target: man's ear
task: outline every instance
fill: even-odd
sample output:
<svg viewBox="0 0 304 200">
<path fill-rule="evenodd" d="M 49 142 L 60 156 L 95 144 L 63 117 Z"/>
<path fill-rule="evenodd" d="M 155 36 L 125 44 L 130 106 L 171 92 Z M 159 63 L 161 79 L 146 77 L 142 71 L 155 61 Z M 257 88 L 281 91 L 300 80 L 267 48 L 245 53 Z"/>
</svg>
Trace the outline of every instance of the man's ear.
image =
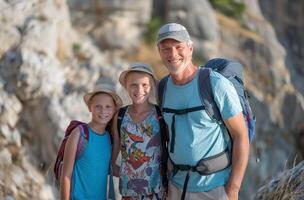
<svg viewBox="0 0 304 200">
<path fill-rule="evenodd" d="M 193 44 L 189 46 L 191 47 L 189 47 L 192 54 L 193 52 L 193 45 Z"/>
</svg>

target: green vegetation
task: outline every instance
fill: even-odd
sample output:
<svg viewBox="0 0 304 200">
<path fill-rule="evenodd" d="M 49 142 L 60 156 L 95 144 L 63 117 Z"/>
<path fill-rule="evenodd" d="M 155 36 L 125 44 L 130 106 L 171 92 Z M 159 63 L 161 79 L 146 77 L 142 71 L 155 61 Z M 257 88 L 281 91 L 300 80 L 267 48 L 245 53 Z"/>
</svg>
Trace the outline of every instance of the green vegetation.
<svg viewBox="0 0 304 200">
<path fill-rule="evenodd" d="M 224 14 L 230 17 L 232 17 L 240 21 L 242 21 L 242 16 L 246 8 L 246 7 L 243 1 L 241 0 L 210 0 L 210 2 L 215 9 Z"/>
<path fill-rule="evenodd" d="M 155 43 L 157 38 L 157 33 L 160 27 L 165 23 L 164 20 L 159 17 L 153 17 L 149 23 L 147 23 L 146 27 L 146 31 L 144 37 L 146 43 L 149 44 Z"/>
<path fill-rule="evenodd" d="M 80 51 L 81 47 L 82 46 L 78 43 L 73 43 L 72 48 L 74 52 L 74 53 L 78 53 Z"/>
</svg>

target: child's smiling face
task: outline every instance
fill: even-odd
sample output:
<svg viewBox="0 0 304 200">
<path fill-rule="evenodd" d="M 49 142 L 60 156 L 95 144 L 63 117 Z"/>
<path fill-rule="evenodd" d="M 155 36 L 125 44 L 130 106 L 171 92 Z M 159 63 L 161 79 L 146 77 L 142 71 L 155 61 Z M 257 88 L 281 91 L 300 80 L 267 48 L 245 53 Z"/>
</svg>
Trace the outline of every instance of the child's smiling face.
<svg viewBox="0 0 304 200">
<path fill-rule="evenodd" d="M 102 124 L 106 124 L 111 120 L 115 113 L 116 109 L 115 104 L 113 99 L 109 94 L 103 93 L 96 93 L 90 100 L 90 102 L 89 109 L 92 114 L 92 120 L 98 123 Z"/>
<path fill-rule="evenodd" d="M 127 75 L 126 82 L 126 88 L 129 95 L 131 99 L 134 104 L 139 104 L 143 103 L 149 99 L 151 91 L 151 81 L 152 77 L 149 74 L 140 72 L 131 72 Z"/>
</svg>

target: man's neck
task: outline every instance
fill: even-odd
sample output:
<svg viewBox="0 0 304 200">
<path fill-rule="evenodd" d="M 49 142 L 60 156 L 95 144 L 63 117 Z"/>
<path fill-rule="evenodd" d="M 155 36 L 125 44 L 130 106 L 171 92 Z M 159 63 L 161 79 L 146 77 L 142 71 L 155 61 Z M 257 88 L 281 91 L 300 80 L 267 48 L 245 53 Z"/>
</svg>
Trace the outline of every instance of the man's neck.
<svg viewBox="0 0 304 200">
<path fill-rule="evenodd" d="M 191 81 L 195 77 L 198 67 L 192 63 L 186 68 L 185 69 L 185 70 L 177 74 L 171 74 L 171 76 L 172 80 L 175 85 L 183 85 Z"/>
</svg>

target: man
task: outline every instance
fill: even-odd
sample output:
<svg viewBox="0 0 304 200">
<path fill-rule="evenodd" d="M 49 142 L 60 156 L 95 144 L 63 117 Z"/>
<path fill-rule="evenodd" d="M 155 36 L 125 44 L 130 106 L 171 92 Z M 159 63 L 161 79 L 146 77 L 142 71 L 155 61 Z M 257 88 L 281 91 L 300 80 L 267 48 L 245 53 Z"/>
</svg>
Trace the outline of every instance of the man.
<svg viewBox="0 0 304 200">
<path fill-rule="evenodd" d="M 179 24 L 174 23 L 170 23 L 161 27 L 158 33 L 157 43 L 160 56 L 169 73 L 164 94 L 162 103 L 164 118 L 169 128 L 169 138 L 168 147 L 170 160 L 169 164 L 172 170 L 172 175 L 169 182 L 168 198 L 173 200 L 186 198 L 191 200 L 204 199 L 225 200 L 223 199 L 237 200 L 242 180 L 247 166 L 249 151 L 249 143 L 247 131 L 240 103 L 234 87 L 228 80 L 218 73 L 213 71 L 209 74 L 215 101 L 219 109 L 226 128 L 213 120 L 207 115 L 205 109 L 195 109 L 202 107 L 198 85 L 198 80 L 199 68 L 192 63 L 193 45 L 189 35 L 185 27 Z M 208 165 L 207 160 L 210 166 L 206 173 L 200 173 L 192 168 L 203 162 L 204 166 Z M 227 155 L 229 161 L 221 162 L 226 158 L 222 155 Z M 186 108 L 191 108 L 191 111 L 184 112 Z"/>
</svg>

